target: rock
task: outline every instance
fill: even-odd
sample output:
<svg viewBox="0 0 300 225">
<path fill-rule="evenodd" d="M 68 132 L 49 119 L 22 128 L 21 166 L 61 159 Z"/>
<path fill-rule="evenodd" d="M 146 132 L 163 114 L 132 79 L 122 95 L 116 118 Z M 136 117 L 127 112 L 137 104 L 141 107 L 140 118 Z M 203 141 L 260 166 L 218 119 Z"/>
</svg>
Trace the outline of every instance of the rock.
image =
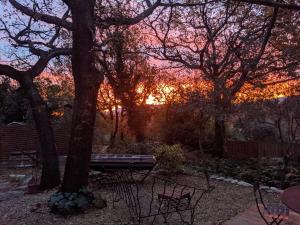
<svg viewBox="0 0 300 225">
<path fill-rule="evenodd" d="M 279 193 L 283 192 L 284 191 L 280 189 L 275 187 L 271 187 L 270 189 L 272 192 Z"/>
<path fill-rule="evenodd" d="M 231 182 L 235 179 L 228 177 L 230 178 L 226 178 L 222 181 L 233 183 Z"/>
<path fill-rule="evenodd" d="M 237 185 L 238 185 L 246 187 L 253 187 L 253 185 L 249 183 L 243 181 L 239 181 L 238 183 L 237 181 Z"/>
<path fill-rule="evenodd" d="M 224 180 L 226 178 L 222 177 L 217 177 L 214 179 L 219 180 Z"/>
<path fill-rule="evenodd" d="M 105 199 L 104 200 L 100 194 L 96 194 L 94 195 L 95 199 L 93 201 L 94 206 L 99 209 L 101 209 L 107 207 L 107 201 Z"/>
<path fill-rule="evenodd" d="M 26 175 L 22 174 L 10 174 L 9 177 L 10 182 L 16 182 L 20 183 L 26 179 Z"/>
<path fill-rule="evenodd" d="M 238 183 L 239 181 L 235 179 L 232 179 L 231 183 L 234 184 Z"/>
<path fill-rule="evenodd" d="M 267 186 L 260 186 L 260 189 L 263 190 L 269 190 L 271 188 Z"/>
<path fill-rule="evenodd" d="M 40 209 L 42 205 L 40 204 L 42 203 L 38 203 L 34 204 L 30 209 L 30 212 L 35 212 L 39 209 Z"/>
</svg>

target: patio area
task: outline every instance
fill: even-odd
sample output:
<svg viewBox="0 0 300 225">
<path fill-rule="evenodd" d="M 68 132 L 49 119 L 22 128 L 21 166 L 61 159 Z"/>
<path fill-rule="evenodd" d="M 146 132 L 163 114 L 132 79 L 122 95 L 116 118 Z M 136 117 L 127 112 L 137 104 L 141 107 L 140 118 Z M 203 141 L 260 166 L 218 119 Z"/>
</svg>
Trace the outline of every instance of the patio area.
<svg viewBox="0 0 300 225">
<path fill-rule="evenodd" d="M 108 206 L 103 209 L 98 209 L 94 206 L 83 214 L 75 215 L 64 217 L 50 213 L 47 204 L 49 197 L 54 191 L 40 193 L 35 195 L 20 194 L 1 200 L 0 201 L 0 225 L 39 225 L 41 220 L 46 225 L 58 224 L 65 225 L 85 224 L 98 225 L 120 225 L 131 224 L 131 220 L 129 216 L 129 212 L 126 204 L 122 201 L 117 202 L 112 208 L 111 199 L 111 193 L 100 189 L 94 192 L 96 197 L 100 195 L 108 201 Z M 216 188 L 212 192 L 204 196 L 199 203 L 195 215 L 195 225 L 217 225 L 221 224 L 232 225 L 262 225 L 258 214 L 253 207 L 255 203 L 254 201 L 253 192 L 251 187 L 244 187 L 222 181 L 211 180 L 211 184 Z M 173 178 L 178 182 L 195 186 L 200 188 L 205 186 L 205 178 L 185 175 L 179 175 Z M 272 202 L 279 198 L 277 194 L 267 193 L 266 200 Z M 173 222 L 172 220 L 172 225 L 181 225 L 180 220 Z M 299 225 L 299 223 L 290 223 L 293 225 Z M 249 221 L 248 224 L 242 221 Z M 6 179 L 3 175 L 1 179 Z M 289 221 L 292 221 L 292 215 Z M 253 221 L 258 221 L 255 224 Z M 96 188 L 92 186 L 89 188 Z M 248 210 L 249 208 L 254 210 Z M 2 191 L 7 192 L 8 190 Z"/>
</svg>

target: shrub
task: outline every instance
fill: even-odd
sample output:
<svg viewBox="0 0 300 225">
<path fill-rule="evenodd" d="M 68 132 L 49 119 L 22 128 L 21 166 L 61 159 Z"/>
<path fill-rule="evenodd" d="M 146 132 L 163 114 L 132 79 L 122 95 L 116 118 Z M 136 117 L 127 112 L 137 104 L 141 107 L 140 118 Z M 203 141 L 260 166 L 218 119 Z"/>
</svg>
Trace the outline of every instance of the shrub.
<svg viewBox="0 0 300 225">
<path fill-rule="evenodd" d="M 127 140 L 123 141 L 117 141 L 114 145 L 114 146 L 109 149 L 110 154 L 111 153 L 122 154 L 153 154 L 154 151 L 157 146 L 157 144 L 156 143 L 146 142 L 141 142 L 137 143 Z"/>
<path fill-rule="evenodd" d="M 94 199 L 94 197 L 92 193 L 87 189 L 86 188 L 82 188 L 77 192 L 63 192 L 59 191 L 52 194 L 48 202 L 48 205 L 51 211 L 51 212 L 64 215 L 72 214 L 82 212 L 89 207 Z"/>
<path fill-rule="evenodd" d="M 177 145 L 162 145 L 156 148 L 155 150 L 155 154 L 158 160 L 158 163 L 160 167 L 172 173 L 179 171 L 181 167 L 185 160 L 184 154 L 182 149 L 180 145 L 176 144 Z"/>
<path fill-rule="evenodd" d="M 185 147 L 195 149 L 199 149 L 199 128 L 200 130 L 200 136 L 202 144 L 209 143 L 214 139 L 212 139 L 214 132 L 214 126 L 213 122 L 210 118 L 209 114 L 203 111 L 197 106 L 192 106 L 188 103 L 179 103 L 171 106 L 168 111 L 165 121 L 162 121 L 161 126 L 161 133 L 163 141 L 168 144 L 180 144 Z"/>
</svg>

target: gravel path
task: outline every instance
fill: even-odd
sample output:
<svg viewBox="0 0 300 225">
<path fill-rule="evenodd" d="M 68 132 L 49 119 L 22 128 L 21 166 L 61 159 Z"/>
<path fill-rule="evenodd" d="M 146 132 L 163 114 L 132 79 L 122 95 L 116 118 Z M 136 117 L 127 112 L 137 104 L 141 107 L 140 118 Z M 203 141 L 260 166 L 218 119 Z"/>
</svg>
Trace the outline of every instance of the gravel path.
<svg viewBox="0 0 300 225">
<path fill-rule="evenodd" d="M 47 206 L 47 200 L 52 192 L 46 192 L 34 195 L 26 195 L 8 200 L 0 201 L 0 225 L 52 225 L 56 224 L 63 225 L 121 225 L 130 224 L 129 219 L 128 211 L 124 203 L 120 202 L 116 204 L 115 208 L 112 208 L 111 203 L 107 208 L 100 210 L 92 208 L 83 214 L 66 217 L 67 218 L 51 214 Z M 217 225 L 221 224 L 232 217 L 248 208 L 254 204 L 253 194 L 251 188 L 243 187 L 221 181 L 216 181 L 212 180 L 211 184 L 216 187 L 210 194 L 205 196 L 200 202 L 196 215 L 195 225 Z M 205 183 L 203 178 L 197 177 L 185 176 L 181 175 L 176 178 L 179 182 L 199 187 L 203 187 Z M 272 201 L 278 197 L 273 194 L 267 194 L 267 200 Z M 108 194 L 102 193 L 103 198 L 108 198 Z"/>
</svg>

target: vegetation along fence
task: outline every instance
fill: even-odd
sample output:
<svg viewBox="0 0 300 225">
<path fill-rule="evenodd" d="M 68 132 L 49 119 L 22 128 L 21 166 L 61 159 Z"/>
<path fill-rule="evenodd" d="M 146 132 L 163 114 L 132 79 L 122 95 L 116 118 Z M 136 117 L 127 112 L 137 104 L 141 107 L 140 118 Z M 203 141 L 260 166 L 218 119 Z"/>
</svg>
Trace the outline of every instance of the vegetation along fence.
<svg viewBox="0 0 300 225">
<path fill-rule="evenodd" d="M 281 157 L 287 154 L 287 153 L 291 153 L 295 154 L 295 157 L 300 157 L 300 145 L 294 144 L 273 143 L 263 142 L 252 142 L 234 141 L 230 141 L 226 143 L 226 146 L 225 157 L 229 158 L 242 159 L 253 157 L 257 158 L 266 157 Z"/>
</svg>

